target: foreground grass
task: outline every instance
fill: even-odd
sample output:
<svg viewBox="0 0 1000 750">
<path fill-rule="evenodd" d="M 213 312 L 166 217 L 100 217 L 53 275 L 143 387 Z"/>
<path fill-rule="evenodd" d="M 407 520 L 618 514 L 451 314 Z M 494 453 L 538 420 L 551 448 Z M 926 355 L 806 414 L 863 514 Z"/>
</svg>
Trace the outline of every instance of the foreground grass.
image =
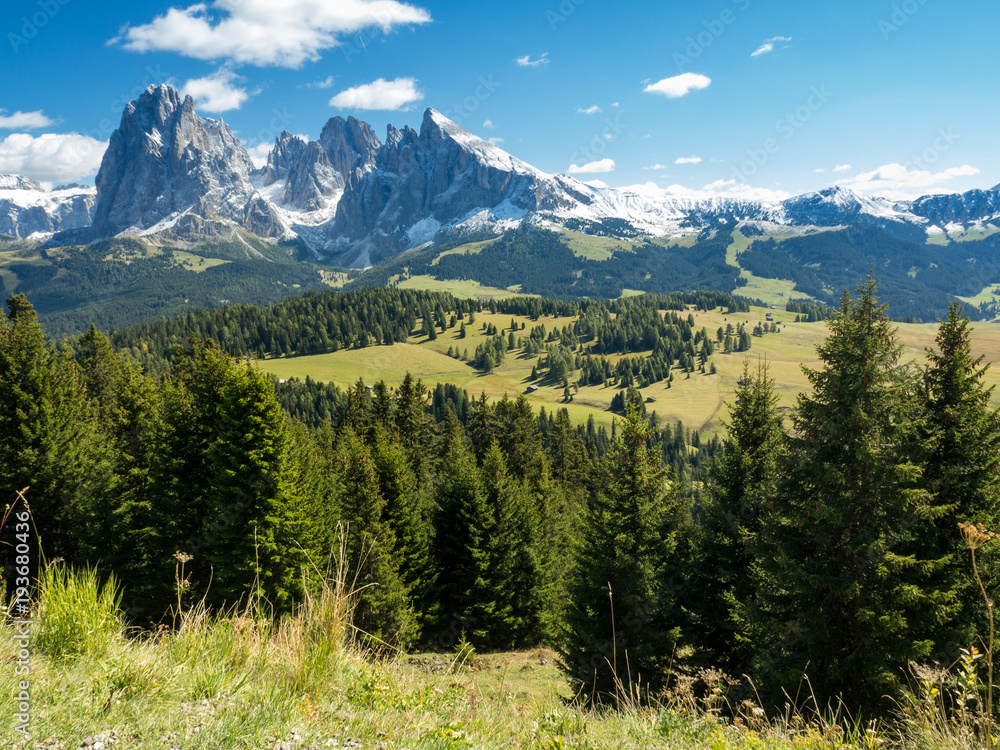
<svg viewBox="0 0 1000 750">
<path fill-rule="evenodd" d="M 831 725 L 768 726 L 726 722 L 693 706 L 653 707 L 598 713 L 567 704 L 567 688 L 554 664 L 554 653 L 544 650 L 473 657 L 461 663 L 451 654 L 400 656 L 380 661 L 362 658 L 355 650 L 303 639 L 301 623 L 274 627 L 262 620 L 237 618 L 187 623 L 179 632 L 144 638 L 119 638 L 105 648 L 73 657 L 34 655 L 31 679 L 31 738 L 25 739 L 7 723 L 2 745 L 13 748 L 75 748 L 96 743 L 124 748 L 315 748 L 338 747 L 391 748 L 681 748 L 723 750 L 730 748 L 831 748 L 866 747 L 859 740 L 885 743 L 887 735 L 855 736 Z M 1 655 L 9 666 L 17 653 L 10 628 L 3 628 Z M 17 693 L 11 665 L 0 680 L 0 690 L 10 697 Z"/>
<path fill-rule="evenodd" d="M 769 723 L 758 708 L 744 703 L 725 720 L 720 678 L 702 675 L 703 699 L 689 686 L 674 690 L 655 705 L 626 704 L 618 710 L 597 711 L 574 704 L 551 651 L 541 648 L 519 653 L 478 655 L 473 652 L 403 655 L 375 658 L 350 644 L 351 595 L 335 581 L 289 616 L 276 621 L 258 609 L 214 618 L 195 605 L 157 633 L 129 633 L 117 612 L 120 600 L 111 588 L 100 589 L 95 574 L 50 567 L 41 578 L 30 639 L 30 737 L 17 730 L 16 695 L 25 688 L 15 666 L 23 655 L 14 622 L 0 625 L 0 692 L 9 697 L 0 742 L 9 748 L 239 748 L 277 750 L 337 748 L 529 748 L 535 750 L 618 748 L 674 748 L 686 750 L 793 750 L 890 747 L 939 749 L 976 747 L 974 729 L 938 717 L 931 702 L 908 710 L 894 729 L 852 725 L 838 717 L 810 721 L 793 712 Z"/>
</svg>

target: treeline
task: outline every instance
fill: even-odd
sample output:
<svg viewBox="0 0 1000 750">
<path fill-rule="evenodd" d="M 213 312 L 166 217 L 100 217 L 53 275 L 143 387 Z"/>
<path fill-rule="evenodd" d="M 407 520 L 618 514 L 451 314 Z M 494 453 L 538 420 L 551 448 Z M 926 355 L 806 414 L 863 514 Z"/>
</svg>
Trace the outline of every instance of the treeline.
<svg viewBox="0 0 1000 750">
<path fill-rule="evenodd" d="M 111 333 L 110 338 L 114 348 L 128 350 L 136 360 L 152 365 L 160 364 L 173 348 L 196 338 L 213 340 L 226 354 L 239 358 L 315 354 L 405 341 L 414 330 L 419 316 L 425 316 L 425 323 L 437 318 L 443 330 L 445 312 L 465 314 L 481 310 L 481 303 L 456 298 L 448 294 L 398 289 L 365 289 L 347 294 L 335 292 L 308 292 L 301 296 L 285 299 L 269 306 L 235 305 L 191 311 L 185 315 L 138 325 Z"/>
</svg>

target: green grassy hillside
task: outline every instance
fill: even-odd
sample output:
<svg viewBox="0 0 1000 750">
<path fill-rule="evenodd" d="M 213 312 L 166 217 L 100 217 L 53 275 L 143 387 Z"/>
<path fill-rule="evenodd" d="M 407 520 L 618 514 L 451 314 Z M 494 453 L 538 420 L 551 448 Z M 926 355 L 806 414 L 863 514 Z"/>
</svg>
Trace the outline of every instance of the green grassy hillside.
<svg viewBox="0 0 1000 750">
<path fill-rule="evenodd" d="M 394 386 L 409 372 L 429 383 L 453 383 L 476 395 L 482 392 L 492 399 L 525 393 L 531 404 L 549 409 L 566 407 L 574 421 L 585 421 L 592 415 L 597 423 L 609 426 L 615 415 L 609 410 L 616 387 L 582 386 L 569 404 L 564 403 L 562 385 L 542 385 L 537 391 L 527 394 L 534 357 L 510 356 L 491 374 L 478 373 L 469 363 L 447 356 L 449 347 L 472 353 L 486 338 L 482 327 L 491 323 L 499 329 L 510 325 L 511 316 L 484 312 L 476 316 L 476 324 L 468 327 L 468 337 L 460 340 L 457 327 L 431 341 L 422 335 L 392 346 L 345 350 L 329 354 L 266 360 L 261 365 L 279 378 L 310 378 L 346 386 L 361 378 L 368 384 L 381 379 Z M 710 312 L 692 311 L 698 328 L 705 327 L 714 338 L 715 331 L 729 323 L 765 321 L 766 312 L 772 312 L 776 322 L 781 321 L 780 332 L 754 338 L 750 353 L 714 354 L 717 375 L 695 373 L 688 379 L 677 371 L 672 387 L 661 381 L 641 390 L 644 397 L 656 399 L 646 407 L 668 421 L 682 421 L 687 426 L 711 433 L 719 432 L 727 412 L 725 402 L 730 399 L 746 358 L 767 357 L 780 398 L 779 406 L 789 408 L 809 385 L 801 366 L 819 368 L 815 347 L 826 337 L 826 323 L 794 323 L 794 314 L 754 307 L 749 313 L 726 314 L 721 309 Z M 921 364 L 925 348 L 933 345 L 937 329 L 936 324 L 899 324 L 899 338 L 905 349 L 905 358 Z M 974 352 L 985 356 L 987 362 L 1000 362 L 1000 326 L 990 323 L 978 323 L 973 334 Z M 515 321 L 529 327 L 543 322 L 547 330 L 571 324 L 572 318 L 543 318 L 537 322 L 514 315 Z M 993 367 L 987 376 L 988 384 L 1000 384 L 1000 367 Z M 994 405 L 1000 405 L 1000 394 L 994 394 Z"/>
</svg>

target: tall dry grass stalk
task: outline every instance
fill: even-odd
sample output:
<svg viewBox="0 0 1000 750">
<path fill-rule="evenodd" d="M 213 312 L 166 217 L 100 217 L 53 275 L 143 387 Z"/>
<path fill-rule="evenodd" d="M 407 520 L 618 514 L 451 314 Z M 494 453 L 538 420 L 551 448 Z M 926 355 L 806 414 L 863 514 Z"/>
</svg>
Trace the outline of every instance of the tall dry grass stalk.
<svg viewBox="0 0 1000 750">
<path fill-rule="evenodd" d="M 970 550 L 973 571 L 987 607 L 989 622 L 989 640 L 985 650 L 988 674 L 986 709 L 984 717 L 984 725 L 985 737 L 989 739 L 990 747 L 993 743 L 993 655 L 995 630 L 994 621 L 993 602 L 988 594 L 979 572 L 976 557 L 976 550 L 988 543 L 998 538 L 998 534 L 988 530 L 981 524 L 959 523 L 958 527 L 962 536 Z"/>
</svg>

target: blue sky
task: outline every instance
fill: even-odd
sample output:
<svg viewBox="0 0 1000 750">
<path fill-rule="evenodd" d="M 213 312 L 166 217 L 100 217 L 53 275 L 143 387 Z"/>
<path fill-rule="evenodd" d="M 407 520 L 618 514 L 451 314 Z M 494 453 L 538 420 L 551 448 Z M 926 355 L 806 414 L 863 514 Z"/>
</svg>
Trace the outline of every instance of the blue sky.
<svg viewBox="0 0 1000 750">
<path fill-rule="evenodd" d="M 676 193 L 778 197 L 839 184 L 864 192 L 908 196 L 992 186 L 1000 181 L 1000 159 L 996 147 L 999 4 L 982 0 L 843 0 L 833 3 L 751 0 L 610 3 L 605 0 L 482 2 L 361 0 L 208 0 L 200 5 L 154 1 L 7 0 L 0 14 L 0 172 L 20 172 L 47 182 L 92 181 L 105 143 L 119 121 L 123 105 L 150 83 L 170 82 L 195 96 L 200 114 L 225 119 L 258 159 L 282 129 L 316 138 L 330 116 L 355 114 L 384 135 L 386 124 L 419 126 L 424 108 L 431 106 L 545 172 L 566 172 L 617 187 L 649 182 Z"/>
</svg>

